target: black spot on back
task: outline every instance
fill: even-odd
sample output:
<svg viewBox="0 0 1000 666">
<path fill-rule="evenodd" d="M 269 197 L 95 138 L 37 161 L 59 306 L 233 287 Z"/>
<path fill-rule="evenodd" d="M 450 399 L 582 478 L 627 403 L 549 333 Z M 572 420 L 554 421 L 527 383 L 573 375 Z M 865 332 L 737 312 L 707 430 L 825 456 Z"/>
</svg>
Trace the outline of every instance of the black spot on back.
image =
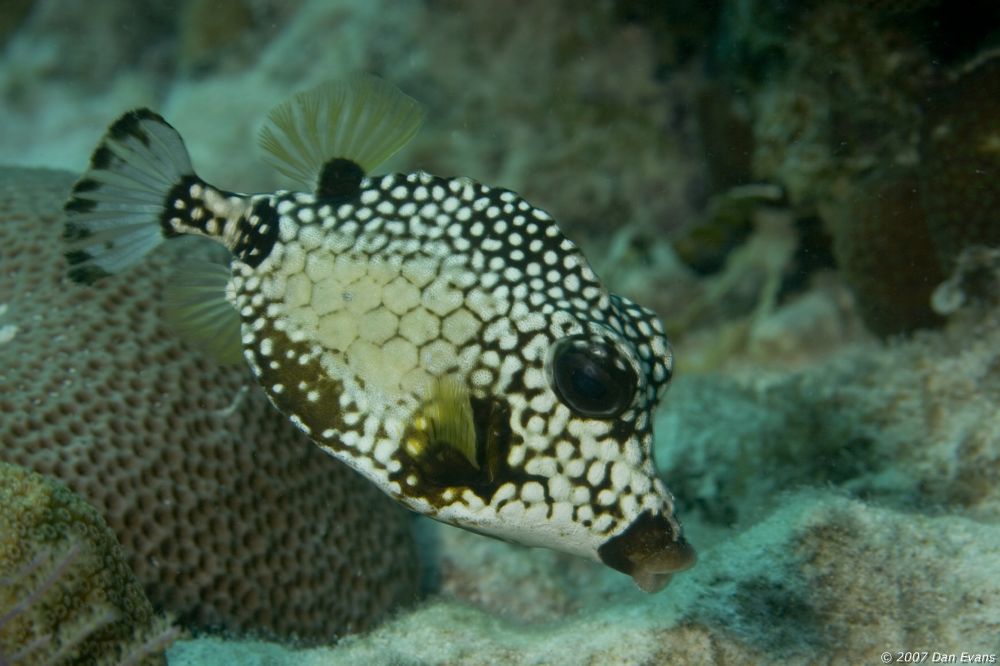
<svg viewBox="0 0 1000 666">
<path fill-rule="evenodd" d="M 360 194 L 361 182 L 365 175 L 363 170 L 356 162 L 341 158 L 334 158 L 325 163 L 319 177 L 319 181 L 316 194 L 318 199 L 332 203 L 339 203 L 356 198 Z"/>
</svg>

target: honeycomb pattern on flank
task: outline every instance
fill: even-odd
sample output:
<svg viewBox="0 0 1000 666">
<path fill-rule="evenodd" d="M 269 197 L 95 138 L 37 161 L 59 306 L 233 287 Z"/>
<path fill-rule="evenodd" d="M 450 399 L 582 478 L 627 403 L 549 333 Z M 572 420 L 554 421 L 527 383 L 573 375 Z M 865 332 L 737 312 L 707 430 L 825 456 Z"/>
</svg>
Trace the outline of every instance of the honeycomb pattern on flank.
<svg viewBox="0 0 1000 666">
<path fill-rule="evenodd" d="M 511 191 L 487 187 L 465 178 L 444 179 L 419 172 L 364 180 L 360 195 L 351 202 L 324 203 L 307 194 L 277 193 L 272 200 L 279 222 L 279 239 L 258 268 L 236 262 L 229 295 L 243 317 L 245 356 L 274 403 L 319 444 L 343 457 L 402 501 L 448 520 L 450 506 L 481 515 L 542 523 L 551 518 L 570 519 L 606 536 L 645 508 L 670 515 L 669 497 L 650 464 L 652 436 L 649 411 L 670 378 L 671 353 L 658 318 L 651 312 L 605 290 L 574 244 L 564 237 L 550 217 Z M 466 488 L 426 484 L 400 444 L 437 378 L 456 377 L 476 399 L 502 402 L 512 428 L 510 451 L 502 462 L 510 478 L 506 482 Z M 626 353 L 640 376 L 636 403 L 615 420 L 577 419 L 551 390 L 545 363 L 553 341 L 579 334 L 609 340 Z"/>
<path fill-rule="evenodd" d="M 155 607 L 174 613 L 187 625 L 316 642 L 372 626 L 392 607 L 413 597 L 417 580 L 416 556 L 407 514 L 360 477 L 316 448 L 271 407 L 244 367 L 219 367 L 206 354 L 187 346 L 162 323 L 161 292 L 181 257 L 200 256 L 210 242 L 200 239 L 170 240 L 136 267 L 87 288 L 67 280 L 61 240 L 61 204 L 74 179 L 64 172 L 0 169 L 0 427 L 3 459 L 57 478 L 100 510 L 121 542 L 126 557 Z"/>
</svg>

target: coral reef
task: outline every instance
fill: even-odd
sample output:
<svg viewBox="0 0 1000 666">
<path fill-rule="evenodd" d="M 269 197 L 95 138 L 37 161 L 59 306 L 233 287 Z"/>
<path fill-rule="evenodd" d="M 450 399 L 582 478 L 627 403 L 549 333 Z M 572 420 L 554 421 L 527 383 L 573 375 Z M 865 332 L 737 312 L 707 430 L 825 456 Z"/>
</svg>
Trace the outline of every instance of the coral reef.
<svg viewBox="0 0 1000 666">
<path fill-rule="evenodd" d="M 404 156 L 408 165 L 444 175 L 460 174 L 513 189 L 552 212 L 576 238 L 600 244 L 625 223 L 643 228 L 647 234 L 682 224 L 693 211 L 692 182 L 700 178 L 693 121 L 682 113 L 683 101 L 696 93 L 688 79 L 660 80 L 655 75 L 655 45 L 642 27 L 623 21 L 610 2 L 581 5 L 563 0 L 526 5 L 513 12 L 486 5 L 446 2 L 433 4 L 305 0 L 295 3 L 187 0 L 174 21 L 132 21 L 127 41 L 109 41 L 104 32 L 121 24 L 122 2 L 110 2 L 79 26 L 88 45 L 112 42 L 114 48 L 94 59 L 104 73 L 106 58 L 119 67 L 95 84 L 87 74 L 62 90 L 35 90 L 21 76 L 68 78 L 76 74 L 68 63 L 45 61 L 45 52 L 69 53 L 66 41 L 81 32 L 62 33 L 39 17 L 19 32 L 10 46 L 25 65 L 0 80 L 0 108 L 10 119 L 0 130 L 0 160 L 81 170 L 94 142 L 105 126 L 125 108 L 148 104 L 163 114 L 187 139 L 194 163 L 205 180 L 242 191 L 271 191 L 280 181 L 259 158 L 254 137 L 269 108 L 289 95 L 329 78 L 368 70 L 393 81 L 428 107 L 428 123 Z M 73 114 L 47 114 L 40 141 L 35 105 L 74 109 Z M 170 66 L 147 62 L 153 52 L 167 58 Z M 603 44 L 603 57 L 591 57 L 594 44 Z M 138 39 L 149 48 L 137 52 L 131 44 Z M 324 45 L 307 53 L 302 43 Z M 171 79 L 171 66 L 185 74 Z M 132 61 L 142 68 L 122 67 Z"/>
<path fill-rule="evenodd" d="M 888 649 L 995 654 L 1000 647 L 995 633 L 1000 591 L 993 569 L 1000 564 L 1000 419 L 994 407 L 1000 399 L 1000 311 L 978 309 L 976 317 L 955 317 L 946 327 L 889 347 L 869 340 L 798 373 L 764 375 L 758 370 L 742 378 L 679 375 L 656 427 L 660 468 L 677 494 L 689 538 L 700 547 L 699 564 L 658 596 L 644 595 L 596 565 L 549 553 L 531 552 L 436 525 L 442 560 L 442 597 L 336 649 L 290 654 L 271 647 L 259 649 L 272 663 L 345 664 L 371 661 L 480 664 L 579 663 L 867 663 Z M 247 648 L 213 641 L 179 643 L 170 653 L 171 664 L 193 664 L 210 657 L 226 659 Z"/>
<path fill-rule="evenodd" d="M 995 10 L 981 5 L 956 13 L 935 2 L 805 3 L 776 9 L 751 0 L 726 2 L 716 39 L 716 57 L 726 65 L 711 88 L 717 100 L 703 122 L 723 132 L 736 132 L 715 120 L 719 107 L 749 108 L 754 177 L 779 185 L 787 192 L 790 209 L 796 218 L 820 217 L 834 238 L 837 266 L 853 289 L 862 318 L 872 331 L 884 337 L 941 324 L 929 303 L 930 293 L 967 245 L 999 243 L 995 175 L 1000 172 L 994 141 L 1000 59 L 995 52 L 984 52 L 965 65 L 954 65 L 962 52 L 943 45 L 944 34 L 957 25 L 971 24 L 978 13 L 986 24 Z M 676 239 L 685 254 L 713 252 L 717 238 L 703 234 L 692 251 L 690 236 Z M 717 268 L 733 248 L 731 242 L 720 256 L 708 254 Z M 991 41 L 978 30 L 965 30 L 987 44 Z M 741 92 L 727 98 L 725 82 Z M 977 46 L 972 41 L 963 43 L 962 51 Z M 745 147 L 748 141 L 737 138 L 735 145 Z"/>
<path fill-rule="evenodd" d="M 662 313 L 676 347 L 685 349 L 680 361 L 685 372 L 705 372 L 753 364 L 758 367 L 790 369 L 814 362 L 846 345 L 871 337 L 865 330 L 853 299 L 840 277 L 833 273 L 829 242 L 816 219 L 796 218 L 775 199 L 776 206 L 761 206 L 772 187 L 747 186 L 719 196 L 721 200 L 736 196 L 728 205 L 749 217 L 750 234 L 745 242 L 729 252 L 720 271 L 698 277 L 662 242 L 652 246 L 650 253 L 660 255 L 652 265 L 632 263 L 627 274 L 634 289 L 648 292 L 648 304 Z M 629 261 L 613 254 L 607 260 Z"/>
<path fill-rule="evenodd" d="M 1000 246 L 1000 189 L 995 185 L 1000 174 L 1000 154 L 995 119 L 1000 112 L 1000 52 L 989 52 L 948 74 L 948 81 L 927 92 L 926 113 L 920 124 L 919 161 L 914 165 L 882 168 L 845 186 L 847 205 L 832 195 L 823 209 L 834 237 L 838 264 L 855 294 L 863 319 L 873 332 L 885 336 L 938 325 L 943 321 L 932 307 L 930 295 L 946 274 L 954 269 L 961 252 L 973 246 Z"/>
<path fill-rule="evenodd" d="M 432 125 L 420 135 L 408 161 L 432 171 L 465 175 L 513 189 L 551 212 L 571 237 L 603 243 L 615 230 L 627 226 L 643 230 L 647 235 L 674 227 L 692 214 L 691 182 L 702 176 L 694 155 L 694 123 L 676 108 L 695 93 L 683 75 L 668 82 L 655 77 L 655 45 L 645 30 L 617 19 L 612 2 L 581 4 L 561 0 L 522 6 L 518 11 L 498 12 L 491 6 L 446 1 L 436 12 L 423 15 L 419 29 L 426 30 L 428 67 L 417 76 L 412 91 L 429 105 Z M 441 62 L 464 63 L 460 68 L 440 68 L 432 65 Z"/>
<path fill-rule="evenodd" d="M 832 484 L 856 495 L 905 509 L 959 512 L 983 521 L 1000 521 L 1000 418 L 995 407 L 1000 396 L 1000 310 L 980 311 L 972 318 L 959 318 L 940 333 L 925 333 L 910 341 L 887 348 L 868 343 L 844 350 L 823 364 L 790 376 L 761 379 L 759 367 L 747 382 L 709 377 L 678 379 L 657 425 L 658 463 L 682 503 L 681 516 L 703 510 L 705 522 L 724 525 L 750 518 L 764 504 L 780 500 L 781 489 L 806 484 Z"/>
<path fill-rule="evenodd" d="M 996 212 L 1000 206 L 996 178 L 1000 173 L 1000 152 L 996 148 L 995 119 L 1000 107 L 996 103 L 1000 89 L 1000 54 L 990 52 L 952 74 L 949 82 L 928 95 L 926 118 L 922 122 L 918 164 L 909 166 L 884 168 L 843 188 L 849 191 L 847 206 L 833 198 L 823 207 L 833 234 L 838 263 L 854 293 L 864 320 L 873 332 L 885 336 L 938 325 L 942 322 L 932 307 L 930 295 L 946 273 L 952 270 L 962 251 L 973 246 L 1000 246 L 1000 228 Z"/>
<path fill-rule="evenodd" d="M 61 484 L 18 466 L 0 462 L 0 664 L 72 664 L 123 663 L 152 665 L 165 663 L 161 653 L 177 634 L 165 621 L 157 620 L 114 535 L 97 511 Z"/>
<path fill-rule="evenodd" d="M 370 71 L 393 81 L 429 107 L 428 123 L 411 147 L 387 166 L 469 176 L 517 190 L 557 218 L 609 286 L 659 310 L 677 351 L 677 376 L 656 423 L 659 468 L 673 490 L 700 563 L 658 596 L 644 596 L 623 579 L 588 562 L 513 546 L 420 520 L 438 598 L 334 647 L 292 652 L 277 645 L 206 638 L 174 644 L 170 664 L 537 663 L 874 663 L 886 649 L 998 654 L 1000 519 L 1000 364 L 998 151 L 1000 3 L 931 0 L 640 2 L 629 0 L 521 3 L 185 0 L 176 13 L 130 17 L 121 0 L 82 14 L 59 0 L 38 0 L 11 13 L 0 77 L 0 159 L 80 169 L 102 128 L 126 107 L 153 105 L 181 130 L 204 177 L 237 190 L 272 190 L 279 181 L 257 157 L 253 137 L 267 109 L 290 93 L 347 72 Z M 55 175 L 3 172 L 0 193 L 0 382 L 22 388 L 16 405 L 0 394 L 0 438 L 21 464 L 58 476 L 106 514 L 151 597 L 196 624 L 310 634 L 319 615 L 339 629 L 367 627 L 414 588 L 413 549 L 401 523 L 367 488 L 289 431 L 237 371 L 219 369 L 160 329 L 157 295 L 177 246 L 105 290 L 85 291 L 58 282 L 59 262 L 40 241 L 60 200 Z M 125 39 L 108 37 L 124 22 Z"/>
<path fill-rule="evenodd" d="M 787 496 L 783 508 L 722 544 L 702 552 L 698 566 L 658 596 L 643 595 L 635 590 L 608 589 L 599 572 L 577 579 L 572 589 L 588 600 L 586 607 L 560 620 L 524 624 L 454 600 L 439 600 L 387 624 L 368 635 L 335 648 L 290 653 L 271 646 L 255 646 L 254 656 L 270 664 L 333 665 L 362 663 L 479 664 L 680 664 L 875 663 L 884 650 L 926 650 L 944 653 L 997 653 L 995 614 L 1000 601 L 1000 587 L 990 567 L 1000 566 L 1000 529 L 961 518 L 930 518 L 876 507 L 828 493 L 802 492 Z M 178 643 L 169 653 L 171 666 L 202 664 L 211 659 L 236 661 L 252 647 L 208 639 Z M 533 598 L 538 571 L 524 571 L 529 577 L 508 580 L 509 597 Z M 469 563 L 472 568 L 486 563 L 478 559 Z"/>
<path fill-rule="evenodd" d="M 171 244 L 137 269 L 88 289 L 65 280 L 60 207 L 73 178 L 65 172 L 5 169 L 0 172 L 0 305 L 0 385 L 0 437 L 3 459 L 58 478 L 98 509 L 118 536 L 130 564 L 154 605 L 175 614 L 184 625 L 317 641 L 369 627 L 395 605 L 414 598 L 418 565 L 408 515 L 356 474 L 321 452 L 271 407 L 241 366 L 221 367 L 200 350 L 188 348 L 162 323 L 162 291 L 179 257 L 202 256 L 204 244 Z"/>
<path fill-rule="evenodd" d="M 944 316 L 959 313 L 964 310 L 975 317 L 1000 305 L 1000 248 L 990 248 L 974 245 L 965 249 L 957 258 L 955 271 L 948 279 L 937 287 L 932 295 L 932 302 L 935 312 Z"/>
<path fill-rule="evenodd" d="M 300 1 L 276 2 L 272 0 L 184 0 L 180 5 L 176 23 L 177 33 L 177 66 L 182 72 L 202 76 L 227 71 L 242 71 L 248 62 L 253 62 L 256 47 L 263 41 L 271 40 L 290 17 L 299 9 Z"/>
</svg>

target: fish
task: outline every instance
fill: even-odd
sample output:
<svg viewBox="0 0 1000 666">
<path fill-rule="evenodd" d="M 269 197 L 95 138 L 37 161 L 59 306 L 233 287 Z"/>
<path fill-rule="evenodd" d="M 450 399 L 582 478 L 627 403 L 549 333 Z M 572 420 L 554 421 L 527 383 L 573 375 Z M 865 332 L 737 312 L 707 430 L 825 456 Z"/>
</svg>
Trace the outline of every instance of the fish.
<svg viewBox="0 0 1000 666">
<path fill-rule="evenodd" d="M 381 78 L 360 74 L 299 93 L 270 111 L 258 137 L 267 162 L 306 189 L 247 194 L 220 189 L 197 176 L 182 137 L 163 117 L 146 108 L 126 112 L 111 124 L 65 204 L 64 238 L 69 279 L 98 287 L 104 277 L 128 270 L 165 241 L 184 236 L 205 236 L 228 249 L 227 262 L 179 266 L 164 295 L 177 330 L 223 362 L 245 362 L 274 407 L 325 451 L 358 472 L 406 508 L 451 525 L 510 542 L 560 551 L 600 562 L 631 577 L 641 590 L 656 592 L 697 559 L 674 512 L 674 499 L 656 472 L 653 456 L 653 415 L 672 377 L 675 357 L 656 313 L 606 289 L 576 245 L 563 234 L 553 217 L 509 189 L 487 186 L 467 177 L 441 177 L 422 171 L 373 175 L 375 169 L 414 138 L 426 116 L 421 104 Z"/>
</svg>

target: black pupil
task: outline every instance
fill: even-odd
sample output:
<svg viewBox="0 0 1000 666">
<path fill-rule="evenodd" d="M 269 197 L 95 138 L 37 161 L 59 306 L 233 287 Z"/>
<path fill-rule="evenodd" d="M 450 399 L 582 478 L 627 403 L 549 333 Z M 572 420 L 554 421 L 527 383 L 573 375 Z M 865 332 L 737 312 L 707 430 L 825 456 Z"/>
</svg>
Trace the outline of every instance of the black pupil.
<svg viewBox="0 0 1000 666">
<path fill-rule="evenodd" d="M 553 358 L 553 372 L 554 388 L 561 401 L 577 414 L 592 418 L 614 418 L 625 410 L 631 402 L 636 388 L 636 377 L 630 366 L 620 361 L 613 347 L 602 342 L 566 340 L 562 342 L 555 351 Z"/>
<path fill-rule="evenodd" d="M 608 392 L 608 386 L 610 379 L 604 371 L 583 354 L 579 352 L 571 352 L 573 357 L 567 359 L 567 365 L 578 365 L 570 369 L 570 381 L 575 394 L 589 401 L 598 403 L 603 400 Z"/>
</svg>

